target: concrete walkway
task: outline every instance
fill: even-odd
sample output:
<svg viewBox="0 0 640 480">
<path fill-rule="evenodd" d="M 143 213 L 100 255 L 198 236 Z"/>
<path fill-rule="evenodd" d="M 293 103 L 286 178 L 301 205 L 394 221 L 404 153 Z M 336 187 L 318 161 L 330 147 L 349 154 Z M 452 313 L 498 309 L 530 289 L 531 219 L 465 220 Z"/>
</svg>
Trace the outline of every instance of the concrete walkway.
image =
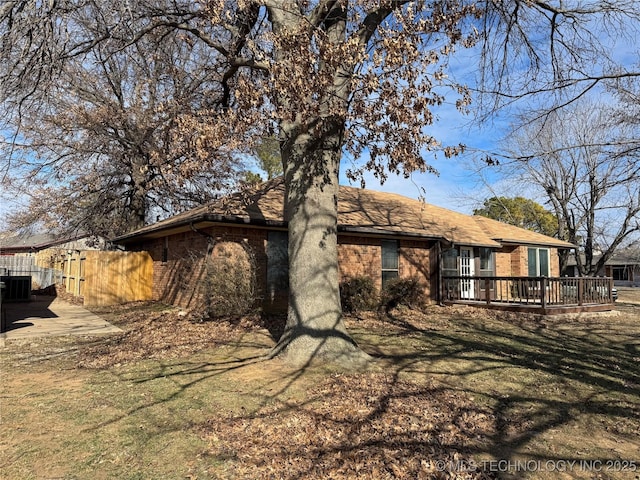
<svg viewBox="0 0 640 480">
<path fill-rule="evenodd" d="M 48 336 L 75 335 L 97 335 L 121 332 L 122 330 L 82 307 L 70 304 L 55 297 L 43 296 L 36 296 L 31 302 L 17 303 L 5 303 L 7 320 L 9 324 L 9 330 L 0 334 L 0 340 L 9 340 Z"/>
</svg>

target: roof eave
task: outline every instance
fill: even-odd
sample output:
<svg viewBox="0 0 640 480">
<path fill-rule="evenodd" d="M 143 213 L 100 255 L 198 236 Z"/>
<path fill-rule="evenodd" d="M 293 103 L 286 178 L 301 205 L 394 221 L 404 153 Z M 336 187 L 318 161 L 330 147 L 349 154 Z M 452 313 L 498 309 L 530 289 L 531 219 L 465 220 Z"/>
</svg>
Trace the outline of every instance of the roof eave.
<svg viewBox="0 0 640 480">
<path fill-rule="evenodd" d="M 416 232 L 409 232 L 398 230 L 391 230 L 380 227 L 363 227 L 340 224 L 338 226 L 338 232 L 369 235 L 378 235 L 387 237 L 406 237 L 429 240 L 440 241 L 445 241 L 449 243 L 447 239 L 441 236 L 437 236 L 428 234 L 424 234 Z"/>
<path fill-rule="evenodd" d="M 138 241 L 151 238 L 156 238 L 163 232 L 171 232 L 178 233 L 184 229 L 200 228 L 210 225 L 221 224 L 254 226 L 276 228 L 287 228 L 287 222 L 276 220 L 252 218 L 248 216 L 205 213 L 181 220 L 164 224 L 160 223 L 155 228 L 153 225 L 112 239 L 113 243 L 126 245 Z M 548 242 L 537 242 L 497 238 L 491 239 L 494 243 L 454 241 L 443 236 L 387 229 L 380 227 L 364 227 L 340 224 L 337 232 L 370 235 L 392 236 L 439 241 L 451 244 L 493 248 L 498 248 L 505 244 L 546 246 L 569 249 L 577 247 L 567 243 L 563 244 Z"/>
<path fill-rule="evenodd" d="M 156 228 L 149 227 L 114 238 L 112 242 L 118 244 L 129 244 L 141 240 L 151 238 L 157 238 L 158 234 L 164 232 L 195 228 L 206 226 L 201 224 L 220 224 L 243 225 L 277 228 L 287 228 L 287 222 L 275 220 L 250 218 L 246 216 L 227 215 L 206 213 L 179 221 L 160 225 Z M 446 242 L 451 243 L 448 239 L 442 236 L 401 231 L 370 227 L 362 227 L 347 225 L 338 225 L 338 232 L 370 235 L 395 236 Z"/>
<path fill-rule="evenodd" d="M 159 224 L 156 228 L 148 227 L 114 238 L 112 242 L 118 244 L 129 244 L 143 239 L 154 238 L 161 232 L 177 230 L 184 228 L 191 229 L 196 226 L 207 226 L 201 224 L 217 224 L 248 225 L 277 228 L 286 228 L 286 223 L 278 220 L 260 219 L 252 219 L 247 216 L 217 214 L 205 213 L 179 221 L 163 224 Z"/>
<path fill-rule="evenodd" d="M 553 242 L 548 242 L 540 241 L 540 242 L 528 240 L 519 240 L 498 238 L 494 238 L 494 240 L 504 245 L 511 245 L 534 246 L 539 246 L 552 247 L 564 249 L 574 249 L 578 247 L 570 243 L 561 241 Z"/>
</svg>

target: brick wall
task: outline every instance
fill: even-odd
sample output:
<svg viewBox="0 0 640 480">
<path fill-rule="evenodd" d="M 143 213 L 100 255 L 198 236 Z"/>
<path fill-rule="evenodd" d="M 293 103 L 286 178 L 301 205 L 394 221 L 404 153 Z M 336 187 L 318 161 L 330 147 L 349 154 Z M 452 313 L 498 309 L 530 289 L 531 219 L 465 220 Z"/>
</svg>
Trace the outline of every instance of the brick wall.
<svg viewBox="0 0 640 480">
<path fill-rule="evenodd" d="M 152 257 L 154 266 L 153 279 L 153 299 L 185 308 L 194 308 L 203 301 L 202 284 L 205 272 L 205 259 L 208 252 L 212 252 L 215 243 L 228 241 L 243 243 L 253 256 L 259 296 L 263 296 L 266 276 L 266 256 L 265 252 L 266 230 L 250 228 L 242 228 L 221 226 L 202 229 L 203 234 L 190 231 L 172 235 L 167 237 L 148 241 L 135 246 L 135 249 L 148 251 Z"/>
<path fill-rule="evenodd" d="M 339 235 L 338 240 L 338 258 L 340 274 L 340 281 L 361 276 L 370 277 L 379 290 L 382 281 L 381 270 L 381 243 L 380 239 L 347 235 Z"/>
<path fill-rule="evenodd" d="M 528 268 L 527 247 L 518 247 L 513 250 L 512 257 L 512 276 L 528 276 Z"/>
<path fill-rule="evenodd" d="M 528 246 L 506 246 L 499 250 L 496 255 L 496 276 L 528 276 Z M 555 248 L 548 248 L 549 254 L 550 271 L 549 273 L 551 277 L 560 277 L 560 267 L 558 250 Z"/>
<path fill-rule="evenodd" d="M 514 271 L 514 276 L 528 276 L 528 246 L 522 246 L 517 248 L 514 254 L 514 264 L 517 264 L 517 270 Z M 560 277 L 559 259 L 558 250 L 555 248 L 548 248 L 549 256 L 549 277 Z"/>
<path fill-rule="evenodd" d="M 429 303 L 437 300 L 437 254 L 432 245 L 422 241 L 400 240 L 399 273 L 399 277 L 404 278 L 417 277 L 422 284 L 425 296 Z"/>
<path fill-rule="evenodd" d="M 238 242 L 244 245 L 245 250 L 252 252 L 259 297 L 264 300 L 262 307 L 266 310 L 282 310 L 286 308 L 287 291 L 267 293 L 267 256 L 266 251 L 268 230 L 252 227 L 217 226 L 202 230 L 203 234 L 191 231 L 177 234 L 139 244 L 134 249 L 148 251 L 153 259 L 153 299 L 191 309 L 203 301 L 202 283 L 205 271 L 204 264 L 208 252 L 213 252 L 213 246 L 218 242 Z M 341 234 L 338 238 L 338 255 L 340 280 L 361 276 L 370 277 L 379 290 L 382 282 L 381 267 L 381 238 Z M 437 253 L 433 243 L 424 241 L 399 239 L 399 274 L 400 278 L 418 277 L 423 284 L 426 297 L 431 303 L 437 301 L 438 272 L 437 267 Z M 495 253 L 496 276 L 528 276 L 528 251 L 526 246 L 505 246 Z M 559 276 L 559 258 L 557 249 L 549 248 L 550 276 Z"/>
<path fill-rule="evenodd" d="M 560 277 L 560 261 L 559 257 L 558 250 L 554 248 L 549 249 L 550 273 L 550 277 Z"/>
<path fill-rule="evenodd" d="M 266 249 L 268 234 L 266 229 L 217 226 L 201 230 L 210 237 L 191 231 L 172 235 L 167 237 L 148 241 L 135 246 L 135 250 L 147 250 L 150 254 L 154 262 L 153 283 L 153 296 L 154 300 L 189 308 L 193 308 L 203 301 L 203 292 L 201 287 L 205 270 L 204 263 L 210 243 L 225 241 L 242 242 L 252 250 L 256 269 L 256 278 L 259 290 L 258 295 L 265 300 L 263 308 L 272 311 L 286 309 L 286 292 L 278 292 L 275 297 L 266 293 L 267 265 Z M 358 276 L 368 276 L 372 279 L 379 290 L 381 286 L 381 239 L 354 235 L 338 235 L 338 256 L 341 281 Z M 421 241 L 401 240 L 399 244 L 399 276 L 404 277 L 418 276 L 423 283 L 427 299 L 435 302 L 437 293 L 435 285 L 437 285 L 436 254 L 432 252 L 433 244 Z"/>
<path fill-rule="evenodd" d="M 496 266 L 495 272 L 496 276 L 513 276 L 515 271 L 519 269 L 518 264 L 518 257 L 515 253 L 518 247 L 505 246 L 496 252 L 495 257 Z"/>
<path fill-rule="evenodd" d="M 381 238 L 362 237 L 351 235 L 340 235 L 338 241 L 338 252 L 341 281 L 352 277 L 365 276 L 371 278 L 379 291 L 381 289 L 382 279 Z M 437 298 L 437 279 L 436 262 L 437 256 L 434 251 L 432 255 L 433 244 L 428 242 L 415 240 L 399 240 L 399 258 L 398 273 L 401 278 L 417 277 L 423 285 L 426 299 L 434 302 Z"/>
</svg>

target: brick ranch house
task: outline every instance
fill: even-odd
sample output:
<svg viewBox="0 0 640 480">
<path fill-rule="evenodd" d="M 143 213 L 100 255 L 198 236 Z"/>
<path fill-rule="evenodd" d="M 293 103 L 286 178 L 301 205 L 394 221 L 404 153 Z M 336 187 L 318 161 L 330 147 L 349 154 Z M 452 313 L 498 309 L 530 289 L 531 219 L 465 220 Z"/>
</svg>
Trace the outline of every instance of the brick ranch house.
<svg viewBox="0 0 640 480">
<path fill-rule="evenodd" d="M 338 203 L 338 248 L 341 279 L 368 275 L 380 289 L 389 278 L 417 276 L 424 288 L 425 297 L 429 303 L 443 302 L 443 277 L 448 275 L 521 277 L 526 276 L 559 277 L 558 249 L 572 249 L 573 244 L 486 218 L 462 214 L 399 195 L 344 186 L 340 186 Z M 266 311 L 282 310 L 287 304 L 287 226 L 283 219 L 284 184 L 281 178 L 257 186 L 248 193 L 232 195 L 118 237 L 113 241 L 129 250 L 149 252 L 153 260 L 153 299 L 188 308 L 199 300 L 199 264 L 207 257 L 215 261 L 216 256 L 228 254 L 228 249 L 219 249 L 218 245 L 236 244 L 253 258 L 259 296 Z"/>
</svg>

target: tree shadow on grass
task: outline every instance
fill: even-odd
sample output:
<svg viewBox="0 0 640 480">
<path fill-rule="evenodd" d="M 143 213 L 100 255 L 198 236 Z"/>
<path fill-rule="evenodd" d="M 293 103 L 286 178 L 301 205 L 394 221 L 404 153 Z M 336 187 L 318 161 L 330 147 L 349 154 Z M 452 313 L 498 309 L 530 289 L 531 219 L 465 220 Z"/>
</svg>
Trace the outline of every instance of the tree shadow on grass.
<svg viewBox="0 0 640 480">
<path fill-rule="evenodd" d="M 638 448 L 637 432 L 640 427 L 640 371 L 638 367 L 640 338 L 638 329 L 630 322 L 618 324 L 605 318 L 505 321 L 461 317 L 454 318 L 448 328 L 430 329 L 428 323 L 416 324 L 406 317 L 390 317 L 390 322 L 401 330 L 394 335 L 406 335 L 414 339 L 413 348 L 401 353 L 385 353 L 383 348 L 377 348 L 376 355 L 398 373 L 420 373 L 441 378 L 455 389 L 474 398 L 482 397 L 490 407 L 494 425 L 488 439 L 477 453 L 508 460 L 523 456 L 548 460 L 593 460 L 587 445 L 577 454 L 555 458 L 553 451 L 539 452 L 525 450 L 532 442 L 548 433 L 581 422 L 586 418 L 599 419 L 600 426 L 627 446 L 627 452 Z M 619 459 L 609 451 L 612 461 Z"/>
<path fill-rule="evenodd" d="M 207 455 L 213 459 L 212 476 L 220 462 L 237 478 L 325 478 L 332 475 L 338 478 L 438 478 L 444 469 L 469 468 L 473 461 L 469 455 L 491 434 L 491 411 L 464 400 L 463 394 L 430 382 L 418 384 L 401 380 L 392 372 L 342 372 L 309 365 L 302 368 L 290 368 L 278 360 L 263 361 L 263 356 L 254 354 L 268 348 L 249 336 L 224 344 L 224 354 L 213 354 L 199 363 L 195 359 L 153 362 L 142 369 L 112 368 L 103 377 L 102 389 L 111 390 L 115 386 L 129 385 L 133 392 L 134 401 L 98 422 L 88 425 L 82 433 L 93 434 L 139 422 L 162 417 L 157 410 L 172 410 L 208 395 L 210 400 L 220 405 L 201 420 L 160 421 L 150 428 L 157 437 L 186 428 L 209 444 Z M 160 382 L 172 386 L 162 393 L 150 394 Z M 478 469 L 469 478 L 494 478 Z M 223 401 L 230 392 L 243 399 Z"/>
<path fill-rule="evenodd" d="M 597 452 L 570 453 L 525 449 L 541 437 L 588 417 L 603 419 L 612 434 L 622 441 L 633 442 L 640 422 L 640 379 L 637 367 L 638 333 L 621 326 L 614 330 L 604 321 L 510 322 L 458 316 L 438 322 L 434 319 L 416 322 L 410 313 L 373 326 L 357 327 L 356 340 L 378 361 L 366 371 L 348 371 L 312 365 L 294 369 L 277 360 L 263 360 L 273 343 L 266 332 L 251 332 L 217 344 L 207 354 L 145 361 L 144 368 L 110 368 L 101 377 L 105 391 L 125 384 L 136 393 L 134 402 L 121 404 L 118 413 L 86 426 L 85 432 L 93 434 L 141 421 L 158 423 L 151 430 L 156 437 L 187 430 L 207 444 L 204 456 L 210 460 L 209 472 L 214 478 L 220 465 L 235 478 L 452 478 L 496 478 L 507 475 L 482 462 L 488 459 L 527 459 L 579 461 L 617 459 L 612 451 L 605 458 Z M 208 405 L 201 415 L 191 413 L 203 397 Z M 183 412 L 170 421 L 160 420 L 170 411 Z M 167 390 L 155 391 L 162 382 Z"/>
</svg>

